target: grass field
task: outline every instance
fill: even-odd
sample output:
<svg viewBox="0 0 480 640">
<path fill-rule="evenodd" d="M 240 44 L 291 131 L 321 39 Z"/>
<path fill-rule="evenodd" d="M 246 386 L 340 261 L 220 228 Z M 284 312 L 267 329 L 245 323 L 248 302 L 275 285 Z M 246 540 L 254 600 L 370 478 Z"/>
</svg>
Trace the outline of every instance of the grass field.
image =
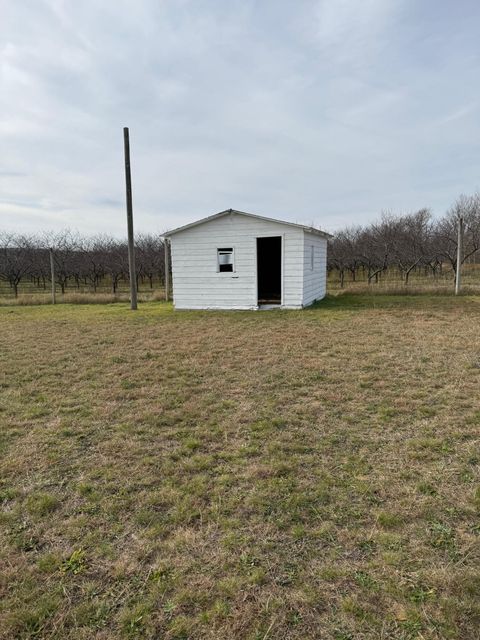
<svg viewBox="0 0 480 640">
<path fill-rule="evenodd" d="M 147 302 L 134 314 L 124 304 L 0 308 L 0 638 L 115 639 L 119 638 L 284 640 L 289 639 L 477 639 L 480 626 L 480 330 L 480 299 L 475 297 L 349 295 L 329 299 L 304 312 L 173 312 L 168 304 Z"/>
</svg>

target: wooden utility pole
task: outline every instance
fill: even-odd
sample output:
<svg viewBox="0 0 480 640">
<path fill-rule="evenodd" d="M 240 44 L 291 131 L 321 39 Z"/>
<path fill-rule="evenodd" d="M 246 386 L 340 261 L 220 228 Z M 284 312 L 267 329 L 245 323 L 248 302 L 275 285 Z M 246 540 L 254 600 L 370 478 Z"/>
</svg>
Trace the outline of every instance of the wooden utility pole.
<svg viewBox="0 0 480 640">
<path fill-rule="evenodd" d="M 126 189 L 127 226 L 128 232 L 128 249 L 129 269 L 131 310 L 137 310 L 137 288 L 134 243 L 133 220 L 132 192 L 131 181 L 129 135 L 129 131 L 128 127 L 124 127 L 124 145 L 125 167 Z"/>
<path fill-rule="evenodd" d="M 55 276 L 55 272 L 54 255 L 53 250 L 51 247 L 49 250 L 50 265 L 51 277 L 51 290 L 52 304 L 55 305 L 56 303 L 56 295 Z"/>
<path fill-rule="evenodd" d="M 457 234 L 457 260 L 456 267 L 455 290 L 455 295 L 458 295 L 460 293 L 461 285 L 461 274 L 463 255 L 463 217 L 459 216 L 458 219 Z"/>
<path fill-rule="evenodd" d="M 164 238 L 164 254 L 165 262 L 164 267 L 165 273 L 164 277 L 165 287 L 165 301 L 169 301 L 170 277 L 170 272 L 169 249 L 169 242 L 167 238 Z"/>
</svg>

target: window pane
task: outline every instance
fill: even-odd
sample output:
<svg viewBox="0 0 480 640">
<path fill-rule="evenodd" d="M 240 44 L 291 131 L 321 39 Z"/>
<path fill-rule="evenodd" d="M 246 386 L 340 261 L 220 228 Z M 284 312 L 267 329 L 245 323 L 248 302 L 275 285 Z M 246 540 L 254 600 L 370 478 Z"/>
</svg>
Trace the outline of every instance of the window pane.
<svg viewBox="0 0 480 640">
<path fill-rule="evenodd" d="M 233 264 L 233 256 L 231 253 L 229 254 L 224 253 L 222 254 L 219 253 L 218 260 L 219 260 L 219 264 Z"/>
<path fill-rule="evenodd" d="M 217 251 L 217 259 L 218 271 L 223 272 L 233 272 L 233 248 L 218 248 Z"/>
</svg>

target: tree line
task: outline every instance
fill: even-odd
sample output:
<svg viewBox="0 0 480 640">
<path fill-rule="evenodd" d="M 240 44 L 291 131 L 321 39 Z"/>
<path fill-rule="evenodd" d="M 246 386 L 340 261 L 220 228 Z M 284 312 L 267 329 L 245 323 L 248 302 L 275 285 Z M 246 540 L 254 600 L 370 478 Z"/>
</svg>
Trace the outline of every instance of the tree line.
<svg viewBox="0 0 480 640">
<path fill-rule="evenodd" d="M 55 282 L 63 294 L 69 289 L 78 289 L 86 287 L 96 293 L 98 286 L 109 286 L 112 293 L 116 293 L 122 281 L 128 282 L 128 249 L 126 240 L 119 240 L 105 235 L 86 238 L 70 231 L 66 231 L 55 234 L 34 235 L 0 232 L 0 279 L 8 285 L 17 298 L 21 284 L 29 283 L 40 290 L 45 290 L 50 284 L 50 248 L 53 252 Z M 147 282 L 151 289 L 158 280 L 163 286 L 165 279 L 164 243 L 160 235 L 145 234 L 137 236 L 135 244 L 136 252 L 137 279 L 141 282 Z"/>
<path fill-rule="evenodd" d="M 436 220 L 428 208 L 401 215 L 385 212 L 377 222 L 364 226 L 349 227 L 338 232 L 329 243 L 327 265 L 329 272 L 337 275 L 342 288 L 347 276 L 353 283 L 362 276 L 370 283 L 379 281 L 384 273 L 392 269 L 397 270 L 405 284 L 408 284 L 411 272 L 421 269 L 435 278 L 446 270 L 456 273 L 457 264 L 458 218 L 463 217 L 464 231 L 462 263 L 471 260 L 480 249 L 480 192 L 470 196 L 461 195 L 442 218 Z M 120 240 L 104 235 L 86 238 L 70 231 L 64 231 L 56 234 L 32 235 L 0 232 L 0 281 L 5 281 L 16 297 L 22 284 L 29 283 L 40 290 L 46 290 L 50 283 L 50 266 L 49 249 L 53 250 L 56 284 L 63 294 L 68 289 L 78 289 L 86 287 L 95 292 L 99 286 L 107 286 L 115 294 L 122 282 L 128 282 L 128 249 L 126 240 Z M 160 235 L 145 234 L 136 236 L 136 253 L 137 279 L 151 288 L 158 282 L 163 285 L 165 281 L 164 243 Z"/>
<path fill-rule="evenodd" d="M 339 231 L 329 243 L 327 265 L 329 272 L 335 272 L 343 288 L 346 276 L 354 283 L 363 273 L 368 283 L 378 282 L 382 275 L 393 268 L 399 272 L 404 283 L 408 284 L 411 273 L 420 269 L 436 278 L 446 270 L 456 273 L 457 263 L 458 219 L 463 217 L 464 224 L 462 264 L 473 259 L 480 247 L 480 192 L 470 196 L 461 195 L 442 218 L 436 220 L 428 208 L 423 208 L 415 212 L 401 215 L 385 212 L 381 216 L 380 220 L 369 225 L 352 227 Z"/>
</svg>

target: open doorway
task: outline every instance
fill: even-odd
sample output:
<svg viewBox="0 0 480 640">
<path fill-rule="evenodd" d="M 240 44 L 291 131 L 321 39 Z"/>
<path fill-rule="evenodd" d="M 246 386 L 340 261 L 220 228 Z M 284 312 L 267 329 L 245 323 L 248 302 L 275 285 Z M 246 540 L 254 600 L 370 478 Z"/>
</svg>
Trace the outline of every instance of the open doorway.
<svg viewBox="0 0 480 640">
<path fill-rule="evenodd" d="M 282 263 L 282 240 L 280 236 L 277 237 L 267 237 L 257 238 L 257 272 L 258 294 L 258 305 L 281 304 L 281 285 Z"/>
</svg>

